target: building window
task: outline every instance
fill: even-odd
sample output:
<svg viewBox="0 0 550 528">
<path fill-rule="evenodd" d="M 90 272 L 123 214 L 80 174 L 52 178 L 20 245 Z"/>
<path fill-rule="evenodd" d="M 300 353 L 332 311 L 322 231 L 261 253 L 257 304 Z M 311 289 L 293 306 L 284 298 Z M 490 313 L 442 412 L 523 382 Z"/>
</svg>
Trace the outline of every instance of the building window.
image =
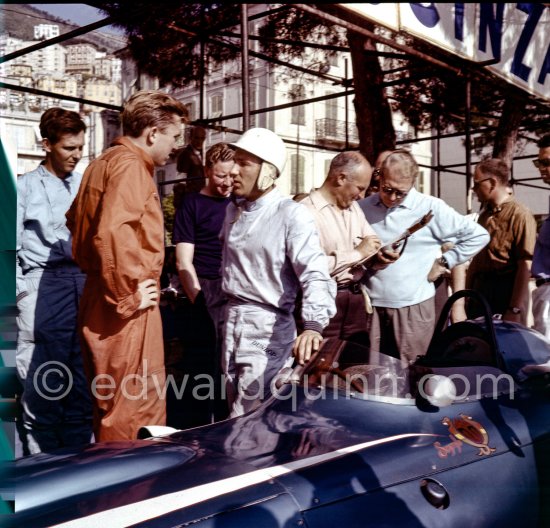
<svg viewBox="0 0 550 528">
<path fill-rule="evenodd" d="M 304 155 L 295 154 L 291 154 L 291 194 L 297 194 L 305 191 L 304 186 L 305 160 Z"/>
<path fill-rule="evenodd" d="M 300 125 L 305 125 L 305 106 L 303 105 L 291 107 L 291 124 Z M 305 95 L 305 91 L 303 85 L 293 84 L 289 92 L 289 95 L 292 101 L 299 101 L 304 99 Z"/>
<path fill-rule="evenodd" d="M 211 113 L 211 117 L 219 117 L 223 115 L 223 96 L 219 94 L 215 95 L 213 95 L 210 100 Z"/>
<path fill-rule="evenodd" d="M 303 105 L 299 106 L 292 107 L 291 112 L 291 124 L 300 125 L 305 125 L 305 109 Z"/>
<path fill-rule="evenodd" d="M 328 136 L 332 137 L 336 136 L 337 130 L 337 118 L 338 114 L 337 99 L 329 99 L 325 101 L 325 112 L 326 126 L 325 128 Z M 335 92 L 325 92 L 325 95 L 330 95 Z"/>
</svg>

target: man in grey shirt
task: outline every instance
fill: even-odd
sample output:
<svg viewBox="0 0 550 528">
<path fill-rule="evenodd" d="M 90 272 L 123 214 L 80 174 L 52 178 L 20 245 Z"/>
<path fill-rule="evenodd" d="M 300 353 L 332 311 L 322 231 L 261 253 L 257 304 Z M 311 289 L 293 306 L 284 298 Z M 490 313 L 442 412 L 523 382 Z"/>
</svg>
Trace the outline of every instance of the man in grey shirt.
<svg viewBox="0 0 550 528">
<path fill-rule="evenodd" d="M 44 452 L 61 447 L 85 444 L 91 440 L 91 404 L 88 387 L 84 376 L 77 329 L 78 304 L 86 277 L 72 260 L 71 236 L 65 224 L 65 215 L 79 188 L 82 176 L 73 171 L 82 156 L 86 126 L 77 113 L 59 108 L 51 108 L 42 115 L 40 125 L 46 158 L 36 169 L 19 177 L 17 183 L 17 277 L 16 286 L 18 315 L 17 319 L 18 331 L 16 362 L 18 375 L 23 385 L 23 419 L 19 429 L 24 454 Z"/>
</svg>

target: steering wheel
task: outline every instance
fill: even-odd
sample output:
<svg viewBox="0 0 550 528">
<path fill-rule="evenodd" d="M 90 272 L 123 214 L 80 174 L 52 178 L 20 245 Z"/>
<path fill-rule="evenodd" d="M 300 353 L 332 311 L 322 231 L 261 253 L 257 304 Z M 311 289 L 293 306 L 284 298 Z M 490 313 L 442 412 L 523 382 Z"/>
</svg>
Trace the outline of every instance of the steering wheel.
<svg viewBox="0 0 550 528">
<path fill-rule="evenodd" d="M 491 310 L 486 300 L 479 292 L 472 290 L 461 290 L 450 296 L 443 307 L 435 328 L 427 353 L 421 360 L 421 364 L 428 365 L 435 363 L 443 363 L 448 364 L 454 361 L 458 363 L 483 364 L 498 367 L 501 371 L 506 371 L 505 364 L 499 349 L 494 327 Z M 452 305 L 460 298 L 470 298 L 476 300 L 482 307 L 484 322 L 484 327 L 472 321 L 464 321 L 448 325 Z"/>
</svg>

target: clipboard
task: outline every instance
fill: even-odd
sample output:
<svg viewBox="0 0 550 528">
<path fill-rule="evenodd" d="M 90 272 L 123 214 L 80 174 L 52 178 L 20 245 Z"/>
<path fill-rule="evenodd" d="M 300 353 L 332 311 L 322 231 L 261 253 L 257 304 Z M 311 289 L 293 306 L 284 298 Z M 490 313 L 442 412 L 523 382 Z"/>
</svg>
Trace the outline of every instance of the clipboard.
<svg viewBox="0 0 550 528">
<path fill-rule="evenodd" d="M 352 269 L 364 264 L 373 258 L 381 250 L 395 251 L 399 249 L 401 255 L 405 248 L 409 237 L 416 232 L 427 225 L 434 216 L 432 210 L 424 215 L 417 221 L 413 224 L 398 237 L 389 243 L 384 244 L 376 251 L 350 264 L 344 264 L 334 269 L 329 275 L 333 277 L 348 269 Z"/>
</svg>

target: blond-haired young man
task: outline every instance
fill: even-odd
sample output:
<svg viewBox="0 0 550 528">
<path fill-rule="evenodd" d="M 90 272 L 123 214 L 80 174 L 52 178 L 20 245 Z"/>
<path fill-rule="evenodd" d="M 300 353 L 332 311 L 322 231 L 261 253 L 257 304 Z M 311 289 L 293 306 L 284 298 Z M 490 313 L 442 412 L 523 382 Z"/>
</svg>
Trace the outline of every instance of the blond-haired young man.
<svg viewBox="0 0 550 528">
<path fill-rule="evenodd" d="M 73 235 L 73 257 L 88 275 L 81 303 L 79 321 L 85 364 L 90 381 L 94 403 L 94 433 L 98 441 L 134 439 L 140 426 L 147 424 L 163 425 L 166 419 L 165 404 L 159 395 L 165 381 L 162 330 L 158 301 L 158 286 L 164 258 L 164 240 L 163 217 L 158 194 L 152 177 L 155 166 L 164 166 L 173 151 L 182 129 L 182 120 L 188 114 L 183 104 L 163 92 L 143 91 L 133 95 L 126 103 L 121 117 L 124 135 L 113 142 L 113 146 L 91 163 L 84 175 L 81 189 L 67 215 L 68 225 Z"/>
</svg>

